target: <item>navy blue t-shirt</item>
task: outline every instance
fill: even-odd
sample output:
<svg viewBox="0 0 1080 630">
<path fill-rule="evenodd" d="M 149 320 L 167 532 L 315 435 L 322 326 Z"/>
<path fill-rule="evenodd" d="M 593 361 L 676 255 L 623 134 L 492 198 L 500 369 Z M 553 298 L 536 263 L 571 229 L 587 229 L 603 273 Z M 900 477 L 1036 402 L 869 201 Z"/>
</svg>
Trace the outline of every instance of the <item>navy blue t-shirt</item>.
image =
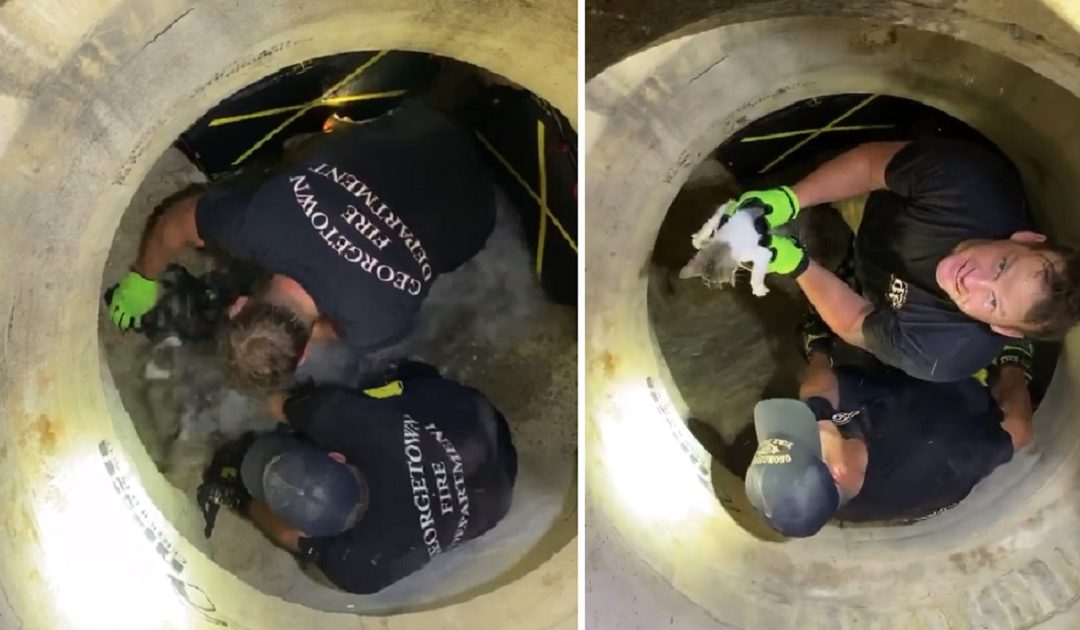
<svg viewBox="0 0 1080 630">
<path fill-rule="evenodd" d="M 285 402 L 284 411 L 290 425 L 322 449 L 341 453 L 366 476 L 370 494 L 369 507 L 356 526 L 334 537 L 300 538 L 300 553 L 312 560 L 334 584 L 349 592 L 366 594 L 378 591 L 423 567 L 434 557 L 489 530 L 508 512 L 517 471 L 517 457 L 505 419 L 477 390 L 433 375 L 404 379 L 400 393 L 379 398 L 356 389 L 329 385 L 304 387 Z"/>
<path fill-rule="evenodd" d="M 961 312 L 935 282 L 936 264 L 968 239 L 1005 239 L 1016 231 L 1032 229 L 1019 176 L 1011 164 L 998 155 L 972 142 L 934 138 L 915 140 L 900 150 L 887 165 L 885 179 L 888 190 L 871 193 L 855 241 L 857 277 L 863 292 L 875 307 L 862 326 L 868 349 L 880 360 L 918 378 L 933 381 L 953 381 L 964 379 L 990 363 L 1006 339 Z"/>
<path fill-rule="evenodd" d="M 281 273 L 299 282 L 348 345 L 362 351 L 382 348 L 404 337 L 436 277 L 461 265 L 482 249 L 495 224 L 493 185 L 470 136 L 443 115 L 412 102 L 369 123 L 348 125 L 310 141 L 297 156 L 260 181 L 227 184 L 210 189 L 199 201 L 195 215 L 199 237 L 237 258 L 252 260 L 273 273 Z"/>
<path fill-rule="evenodd" d="M 838 408 L 834 409 L 821 398 L 808 400 L 819 419 L 834 421 L 844 438 L 861 437 L 867 445 L 868 465 L 861 491 L 837 513 L 838 520 L 871 521 L 920 518 L 957 503 L 968 495 L 977 482 L 1011 459 L 1014 453 L 1011 438 L 1001 425 L 1003 414 L 987 389 L 972 378 L 948 383 L 922 381 L 896 371 L 873 374 L 845 366 L 836 370 L 840 391 Z"/>
</svg>

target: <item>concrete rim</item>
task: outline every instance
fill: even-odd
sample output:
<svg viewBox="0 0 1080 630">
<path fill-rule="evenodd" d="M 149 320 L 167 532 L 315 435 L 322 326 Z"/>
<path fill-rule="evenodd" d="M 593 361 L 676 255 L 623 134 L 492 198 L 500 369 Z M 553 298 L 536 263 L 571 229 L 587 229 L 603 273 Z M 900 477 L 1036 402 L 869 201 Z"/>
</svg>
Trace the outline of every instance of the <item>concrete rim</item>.
<svg viewBox="0 0 1080 630">
<path fill-rule="evenodd" d="M 534 570 L 485 594 L 446 608 L 377 619 L 319 612 L 262 595 L 212 563 L 190 541 L 199 528 L 197 511 L 155 471 L 122 407 L 96 342 L 97 290 L 111 236 L 136 185 L 172 140 L 212 104 L 261 76 L 301 60 L 347 50 L 412 49 L 456 58 L 499 73 L 533 90 L 576 120 L 576 12 L 573 3 L 555 0 L 531 5 L 482 0 L 437 6 L 417 1 L 396 2 L 248 3 L 242 5 L 122 0 L 54 11 L 26 2 L 9 3 L 0 13 L 8 59 L 0 70 L 3 163 L 2 190 L 12 209 L 2 217 L 6 245 L 2 301 L 8 316 L 1 384 L 7 421 L 0 428 L 0 495 L 6 504 L 0 575 L 0 625 L 17 628 L 294 627 L 390 628 L 567 627 L 576 619 L 576 546 L 572 537 Z"/>
<path fill-rule="evenodd" d="M 1032 46 L 978 18 L 946 13 L 916 29 L 896 27 L 893 17 L 864 9 L 860 20 L 817 17 L 806 2 L 801 18 L 776 18 L 728 24 L 669 41 L 635 54 L 601 73 L 586 85 L 587 213 L 586 430 L 589 497 L 639 555 L 675 589 L 720 621 L 747 628 L 827 627 L 1030 627 L 1053 617 L 1073 614 L 1080 554 L 1070 536 L 1077 515 L 1055 503 L 1075 494 L 1076 449 L 1080 436 L 1071 420 L 1076 335 L 1072 336 L 1037 420 L 1039 453 L 1000 470 L 962 506 L 938 518 L 904 528 L 830 529 L 815 539 L 781 544 L 762 542 L 737 523 L 746 508 L 737 495 L 714 497 L 709 477 L 723 476 L 685 428 L 686 408 L 658 350 L 645 307 L 649 252 L 668 206 L 694 166 L 737 127 L 808 96 L 847 92 L 877 92 L 915 98 L 970 123 L 1000 145 L 1019 163 L 1051 232 L 1077 242 L 1067 191 L 1075 157 L 1069 145 L 1072 132 L 1051 111 L 1068 111 L 1080 92 L 1074 60 L 1050 46 Z M 729 472 L 725 487 L 739 484 Z"/>
</svg>

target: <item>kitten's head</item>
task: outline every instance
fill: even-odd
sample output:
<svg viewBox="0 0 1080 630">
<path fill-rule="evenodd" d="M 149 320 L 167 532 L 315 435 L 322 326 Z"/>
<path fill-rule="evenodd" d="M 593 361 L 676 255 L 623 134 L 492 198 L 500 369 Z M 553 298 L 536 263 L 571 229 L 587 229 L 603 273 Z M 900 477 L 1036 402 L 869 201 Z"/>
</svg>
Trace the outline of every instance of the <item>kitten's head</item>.
<svg viewBox="0 0 1080 630">
<path fill-rule="evenodd" d="M 734 284 L 734 275 L 740 264 L 731 257 L 731 248 L 726 242 L 712 241 L 700 250 L 696 254 L 680 271 L 679 278 L 686 279 L 701 277 L 703 282 L 708 286 L 718 286 L 727 283 Z"/>
</svg>

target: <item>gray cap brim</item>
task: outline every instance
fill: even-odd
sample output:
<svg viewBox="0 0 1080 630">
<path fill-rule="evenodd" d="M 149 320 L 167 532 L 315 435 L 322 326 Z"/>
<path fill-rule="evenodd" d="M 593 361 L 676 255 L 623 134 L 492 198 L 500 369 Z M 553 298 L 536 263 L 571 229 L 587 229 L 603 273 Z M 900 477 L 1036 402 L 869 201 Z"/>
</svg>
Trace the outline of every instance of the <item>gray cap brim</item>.
<svg viewBox="0 0 1080 630">
<path fill-rule="evenodd" d="M 279 432 L 273 432 L 260 437 L 254 442 L 245 455 L 241 467 L 241 480 L 254 499 L 265 500 L 265 491 L 263 485 L 263 477 L 266 466 L 276 457 L 296 446 L 297 442 L 294 438 Z"/>
<path fill-rule="evenodd" d="M 756 437 L 759 445 L 769 438 L 785 437 L 798 444 L 802 445 L 813 452 L 821 454 L 820 434 L 816 416 L 804 402 L 793 399 L 766 399 L 758 402 L 754 408 L 754 420 Z"/>
</svg>

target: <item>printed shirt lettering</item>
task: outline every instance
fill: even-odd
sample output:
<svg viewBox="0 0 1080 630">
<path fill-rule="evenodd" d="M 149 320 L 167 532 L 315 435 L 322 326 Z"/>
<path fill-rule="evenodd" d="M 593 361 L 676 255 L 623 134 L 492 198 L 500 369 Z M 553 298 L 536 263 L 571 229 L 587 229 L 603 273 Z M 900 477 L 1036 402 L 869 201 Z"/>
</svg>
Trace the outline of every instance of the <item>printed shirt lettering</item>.
<svg viewBox="0 0 1080 630">
<path fill-rule="evenodd" d="M 344 260 L 355 265 L 381 282 L 397 290 L 417 297 L 434 275 L 422 245 L 411 230 L 357 176 L 324 163 L 308 171 L 338 184 L 361 201 L 360 206 L 349 204 L 340 209 L 329 209 L 322 207 L 306 174 L 289 177 L 297 207 L 329 249 Z M 409 270 L 399 269 L 377 256 L 390 245 L 397 237 L 416 263 L 419 277 Z M 341 231 L 347 226 L 352 229 L 352 235 Z M 374 247 L 370 252 L 366 244 Z"/>
<path fill-rule="evenodd" d="M 428 423 L 421 427 L 420 423 L 408 414 L 403 415 L 403 446 L 420 536 L 431 558 L 460 543 L 466 534 L 470 520 L 470 508 L 469 493 L 465 478 L 465 465 L 453 442 L 433 423 Z"/>
</svg>

